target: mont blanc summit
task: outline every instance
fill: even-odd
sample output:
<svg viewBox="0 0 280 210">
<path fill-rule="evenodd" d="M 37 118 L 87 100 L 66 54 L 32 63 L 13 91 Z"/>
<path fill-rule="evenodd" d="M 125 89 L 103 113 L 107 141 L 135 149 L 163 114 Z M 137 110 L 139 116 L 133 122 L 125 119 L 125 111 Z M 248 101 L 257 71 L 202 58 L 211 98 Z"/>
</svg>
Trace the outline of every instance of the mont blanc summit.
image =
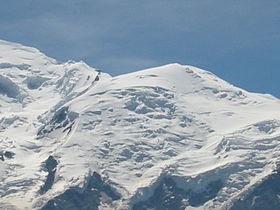
<svg viewBox="0 0 280 210">
<path fill-rule="evenodd" d="M 132 209 L 229 209 L 279 209 L 280 203 L 280 174 L 278 166 L 280 151 L 280 100 L 270 95 L 251 93 L 230 84 L 211 73 L 189 65 L 171 64 L 113 77 L 82 62 L 71 61 L 62 63 L 48 57 L 36 49 L 5 41 L 0 41 L 0 206 L 4 209 L 117 209 L 121 210 Z"/>
</svg>

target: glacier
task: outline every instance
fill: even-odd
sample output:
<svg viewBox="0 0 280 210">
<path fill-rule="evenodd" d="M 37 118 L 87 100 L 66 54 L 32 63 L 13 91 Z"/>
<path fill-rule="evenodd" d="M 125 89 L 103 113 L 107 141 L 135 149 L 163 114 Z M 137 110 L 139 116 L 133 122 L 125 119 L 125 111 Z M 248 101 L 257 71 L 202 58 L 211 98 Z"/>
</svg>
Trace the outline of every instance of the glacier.
<svg viewBox="0 0 280 210">
<path fill-rule="evenodd" d="M 133 209 L 269 209 L 280 209 L 280 176 L 278 158 L 280 154 L 280 100 L 268 94 L 252 93 L 234 86 L 221 79 L 209 72 L 189 65 L 171 64 L 113 77 L 80 61 L 59 62 L 46 56 L 37 49 L 6 41 L 0 41 L 0 205 L 1 209 Z"/>
</svg>

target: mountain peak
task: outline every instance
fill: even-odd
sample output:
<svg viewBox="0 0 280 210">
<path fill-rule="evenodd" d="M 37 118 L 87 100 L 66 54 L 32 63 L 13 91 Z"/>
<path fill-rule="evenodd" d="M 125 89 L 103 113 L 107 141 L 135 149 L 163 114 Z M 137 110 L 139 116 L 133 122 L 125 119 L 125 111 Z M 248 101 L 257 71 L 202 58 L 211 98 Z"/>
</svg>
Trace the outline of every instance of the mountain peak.
<svg viewBox="0 0 280 210">
<path fill-rule="evenodd" d="M 239 95 L 243 97 L 247 92 L 228 83 L 221 79 L 215 75 L 207 71 L 188 65 L 184 65 L 176 63 L 171 63 L 173 64 L 169 64 L 157 67 L 147 69 L 122 75 L 112 78 L 113 83 L 111 85 L 107 85 L 107 88 L 125 88 L 139 86 L 145 86 L 160 87 L 177 92 L 183 94 L 193 94 L 210 97 L 212 96 L 216 98 L 218 97 L 230 98 Z M 226 95 L 227 91 L 229 94 Z"/>
<path fill-rule="evenodd" d="M 0 183 L 0 206 L 5 209 L 89 209 L 186 209 L 235 209 L 240 206 L 244 209 L 250 209 L 252 205 L 262 206 L 268 194 L 278 208 L 280 190 L 267 186 L 279 184 L 279 170 L 274 170 L 278 168 L 280 128 L 280 100 L 260 94 L 249 93 L 226 82 L 209 72 L 188 65 L 170 64 L 114 77 L 90 67 L 83 62 L 73 62 L 59 63 L 34 49 L 0 40 Z"/>
</svg>

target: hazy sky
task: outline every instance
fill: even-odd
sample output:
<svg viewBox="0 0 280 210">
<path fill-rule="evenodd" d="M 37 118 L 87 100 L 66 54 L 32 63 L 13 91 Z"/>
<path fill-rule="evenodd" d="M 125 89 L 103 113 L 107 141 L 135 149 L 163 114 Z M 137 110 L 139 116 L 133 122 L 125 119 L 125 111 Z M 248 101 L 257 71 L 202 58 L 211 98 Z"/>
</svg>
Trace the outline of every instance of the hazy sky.
<svg viewBox="0 0 280 210">
<path fill-rule="evenodd" d="M 174 62 L 192 65 L 203 68 L 240 87 L 251 91 L 267 93 L 280 97 L 280 0 L 233 0 L 229 1 L 221 0 L 9 0 L 1 2 L 0 13 L 0 39 L 17 42 L 37 48 L 49 56 L 61 61 L 70 60 L 83 60 L 92 66 L 114 75 L 121 74 L 146 68 Z"/>
</svg>

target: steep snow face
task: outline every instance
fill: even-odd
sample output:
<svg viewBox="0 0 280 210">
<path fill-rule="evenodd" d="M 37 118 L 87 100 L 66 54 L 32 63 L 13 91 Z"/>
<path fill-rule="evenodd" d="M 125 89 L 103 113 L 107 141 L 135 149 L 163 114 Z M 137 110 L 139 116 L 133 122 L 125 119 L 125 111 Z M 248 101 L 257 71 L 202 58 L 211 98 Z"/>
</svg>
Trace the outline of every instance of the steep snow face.
<svg viewBox="0 0 280 210">
<path fill-rule="evenodd" d="M 7 208 L 60 209 L 61 207 L 72 209 L 161 209 L 165 207 L 169 209 L 225 209 L 263 205 L 266 199 L 263 197 L 256 202 L 255 196 L 262 196 L 259 189 L 266 193 L 267 189 L 262 183 L 270 182 L 277 183 L 277 176 L 272 173 L 277 167 L 279 154 L 280 124 L 280 101 L 272 96 L 251 93 L 231 85 L 211 73 L 191 66 L 171 64 L 115 77 L 111 77 L 93 69 L 81 62 L 58 63 L 34 49 L 1 41 L 0 46 L 9 52 L 10 57 L 1 56 L 3 65 L 0 76 L 0 161 L 0 205 Z M 277 205 L 277 190 L 274 190 L 273 204 Z M 31 65 L 26 69 L 19 67 L 23 64 Z M 23 58 L 32 58 L 26 62 Z"/>
<path fill-rule="evenodd" d="M 19 192 L 25 194 L 23 188 L 26 188 L 27 194 L 30 193 L 27 189 L 32 188 L 33 181 L 28 180 L 37 177 L 36 170 L 43 171 L 41 165 L 42 159 L 37 157 L 43 156 L 39 151 L 43 144 L 40 144 L 36 135 L 41 127 L 46 126 L 44 120 L 60 109 L 64 104 L 73 99 L 84 94 L 87 90 L 98 82 L 110 78 L 110 76 L 90 67 L 82 62 L 75 62 L 71 61 L 64 63 L 60 63 L 44 55 L 36 49 L 5 41 L 0 41 L 0 160 L 0 176 L 1 183 L 0 196 L 7 198 L 11 194 L 14 199 L 13 192 Z M 29 201 L 19 195 L 17 198 L 19 207 L 30 206 Z M 33 168 L 38 166 L 34 172 Z M 1 198 L 1 202 L 5 200 Z M 12 204 L 17 204 L 13 201 Z"/>
<path fill-rule="evenodd" d="M 18 123 L 31 122 L 38 124 L 42 115 L 47 114 L 54 111 L 70 100 L 84 93 L 100 79 L 111 77 L 110 76 L 92 68 L 81 62 L 75 62 L 71 61 L 64 63 L 59 63 L 43 54 L 36 49 L 9 42 L 0 41 L 0 101 L 1 99 L 0 120 L 3 122 L 1 127 L 7 127 L 13 119 L 17 119 Z"/>
</svg>

